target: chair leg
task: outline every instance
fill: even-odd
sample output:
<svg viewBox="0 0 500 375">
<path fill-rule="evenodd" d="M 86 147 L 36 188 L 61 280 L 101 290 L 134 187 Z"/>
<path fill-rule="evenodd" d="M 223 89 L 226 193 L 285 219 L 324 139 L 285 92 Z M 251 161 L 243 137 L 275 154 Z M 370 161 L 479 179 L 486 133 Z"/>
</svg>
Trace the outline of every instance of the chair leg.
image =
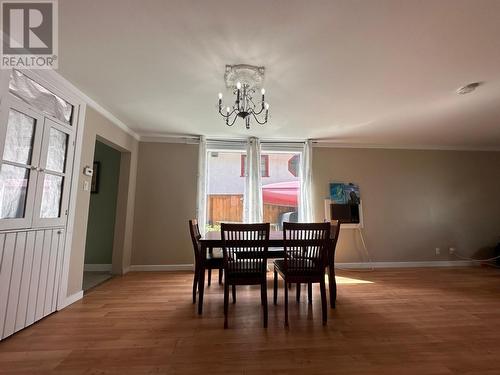
<svg viewBox="0 0 500 375">
<path fill-rule="evenodd" d="M 193 304 L 197 303 L 196 302 L 196 295 L 198 284 L 199 271 L 198 267 L 195 267 L 194 275 L 192 295 L 193 299 Z"/>
<path fill-rule="evenodd" d="M 285 327 L 288 327 L 288 288 L 284 288 L 284 295 L 285 313 Z M 286 286 L 286 282 L 285 280 L 285 284 Z"/>
<path fill-rule="evenodd" d="M 309 304 L 312 304 L 312 283 L 310 283 L 312 282 L 308 283 L 308 300 Z"/>
<path fill-rule="evenodd" d="M 274 270 L 274 274 L 273 291 L 273 302 L 275 306 L 277 304 L 278 290 L 278 275 L 276 270 Z"/>
<path fill-rule="evenodd" d="M 323 325 L 326 325 L 327 323 L 327 299 L 326 295 L 325 280 L 323 276 L 320 281 L 321 300 L 322 308 L 322 315 Z"/>
<path fill-rule="evenodd" d="M 229 292 L 229 287 L 227 278 L 225 275 L 224 286 L 224 329 L 227 329 L 228 327 L 228 312 Z"/>
<path fill-rule="evenodd" d="M 267 294 L 267 280 L 263 280 L 262 284 L 261 285 L 261 297 L 263 305 L 263 315 L 264 313 L 263 320 L 264 328 L 267 328 L 268 322 L 268 313 Z"/>
<path fill-rule="evenodd" d="M 223 268 L 220 268 L 219 271 L 219 285 L 222 285 L 223 273 Z"/>
<path fill-rule="evenodd" d="M 330 308 L 336 308 L 337 288 L 335 276 L 335 270 L 333 265 L 328 266 L 329 286 Z"/>
<path fill-rule="evenodd" d="M 236 286 L 234 283 L 232 286 L 232 299 L 234 305 L 236 302 Z"/>
<path fill-rule="evenodd" d="M 208 272 L 208 286 L 212 285 L 211 284 L 211 270 L 209 267 Z"/>
<path fill-rule="evenodd" d="M 301 285 L 302 284 L 298 283 L 296 285 L 296 301 L 299 302 L 300 302 Z"/>
<path fill-rule="evenodd" d="M 199 293 L 198 300 L 198 313 L 202 315 L 203 305 L 204 289 L 205 269 L 202 265 L 199 270 L 198 282 L 199 284 L 198 289 Z"/>
</svg>

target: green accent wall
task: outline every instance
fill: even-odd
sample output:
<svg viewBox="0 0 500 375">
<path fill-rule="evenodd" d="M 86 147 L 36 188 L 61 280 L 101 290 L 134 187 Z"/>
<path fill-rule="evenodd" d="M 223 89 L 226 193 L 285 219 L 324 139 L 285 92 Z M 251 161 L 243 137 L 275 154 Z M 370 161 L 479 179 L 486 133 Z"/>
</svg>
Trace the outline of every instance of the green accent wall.
<svg viewBox="0 0 500 375">
<path fill-rule="evenodd" d="M 88 221 L 85 254 L 85 264 L 112 264 L 112 256 L 116 210 L 119 178 L 120 162 L 121 155 L 120 152 L 96 140 L 94 160 L 100 162 L 100 166 L 98 188 L 98 192 L 91 194 Z"/>
</svg>

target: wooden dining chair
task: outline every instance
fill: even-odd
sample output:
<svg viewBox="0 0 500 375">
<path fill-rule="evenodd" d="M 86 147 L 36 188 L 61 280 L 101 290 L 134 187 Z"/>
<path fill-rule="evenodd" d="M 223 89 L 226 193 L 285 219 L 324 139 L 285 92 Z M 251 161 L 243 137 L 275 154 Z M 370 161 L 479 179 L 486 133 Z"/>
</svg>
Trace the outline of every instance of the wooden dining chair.
<svg viewBox="0 0 500 375">
<path fill-rule="evenodd" d="M 330 244 L 328 248 L 327 256 L 333 258 L 331 263 L 327 261 L 327 264 L 331 264 L 334 265 L 335 252 L 338 239 L 340 233 L 340 229 L 341 223 L 339 220 L 333 220 L 329 221 L 324 221 L 330 223 L 331 227 L 330 234 Z M 331 308 L 335 308 L 336 303 L 337 289 L 335 277 L 335 269 L 333 265 L 328 273 L 329 277 L 330 301 Z M 297 302 L 300 302 L 301 284 L 297 282 L 296 287 L 296 298 Z M 312 304 L 312 283 L 308 283 L 308 300 L 309 304 Z M 289 290 L 292 283 L 289 283 Z"/>
<path fill-rule="evenodd" d="M 268 243 L 269 239 L 270 227 L 270 223 L 260 224 L 229 224 L 221 223 L 221 237 L 223 245 L 224 285 L 224 328 L 228 327 L 229 286 L 244 285 L 261 285 L 261 303 L 263 307 L 263 321 L 264 327 L 267 327 L 268 317 L 267 294 L 267 281 L 266 277 L 267 269 Z"/>
<path fill-rule="evenodd" d="M 285 300 L 285 327 L 288 327 L 288 289 L 286 286 L 290 283 L 296 283 L 299 287 L 301 282 L 312 286 L 313 283 L 320 283 L 322 314 L 323 325 L 327 323 L 327 306 L 325 282 L 325 270 L 327 263 L 328 250 L 330 231 L 330 223 L 284 223 L 283 227 L 284 245 L 284 259 L 274 261 L 274 286 L 273 301 L 276 305 L 278 294 L 278 273 L 284 280 L 285 286 L 284 290 Z"/>
<path fill-rule="evenodd" d="M 208 285 L 210 285 L 211 279 L 211 269 L 219 269 L 219 284 L 222 284 L 223 270 L 223 257 L 221 252 L 213 252 L 211 248 L 206 254 L 202 254 L 200 241 L 201 235 L 199 229 L 198 223 L 196 219 L 191 219 L 189 222 L 190 233 L 193 246 L 195 262 L 195 270 L 193 284 L 193 304 L 196 303 L 196 294 L 199 283 L 199 278 L 204 276 L 204 270 L 208 269 Z"/>
</svg>

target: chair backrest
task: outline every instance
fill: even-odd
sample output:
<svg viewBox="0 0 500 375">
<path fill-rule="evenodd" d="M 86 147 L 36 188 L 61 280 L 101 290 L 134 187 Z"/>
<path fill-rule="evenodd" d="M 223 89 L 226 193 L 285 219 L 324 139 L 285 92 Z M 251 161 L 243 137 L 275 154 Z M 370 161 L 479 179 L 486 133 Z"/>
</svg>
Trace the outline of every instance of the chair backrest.
<svg viewBox="0 0 500 375">
<path fill-rule="evenodd" d="M 201 235 L 199 229 L 198 223 L 196 219 L 193 219 L 189 220 L 189 226 L 191 239 L 192 241 L 195 258 L 197 260 L 198 260 L 201 252 L 201 245 L 199 239 L 200 241 Z"/>
<path fill-rule="evenodd" d="M 333 239 L 333 242 L 331 247 L 332 255 L 333 256 L 334 256 L 336 247 L 340 232 L 341 222 L 338 220 L 332 220 L 330 221 L 331 229 L 331 235 Z"/>
<path fill-rule="evenodd" d="M 319 273 L 324 272 L 326 264 L 330 235 L 330 222 L 324 223 L 284 223 L 283 230 L 285 255 L 284 262 L 285 270 L 289 272 L 298 273 Z"/>
<path fill-rule="evenodd" d="M 221 223 L 221 238 L 223 242 L 224 266 L 227 271 L 237 273 L 245 273 L 266 272 L 267 268 L 267 257 L 270 228 L 270 223 L 258 224 L 229 224 Z"/>
</svg>

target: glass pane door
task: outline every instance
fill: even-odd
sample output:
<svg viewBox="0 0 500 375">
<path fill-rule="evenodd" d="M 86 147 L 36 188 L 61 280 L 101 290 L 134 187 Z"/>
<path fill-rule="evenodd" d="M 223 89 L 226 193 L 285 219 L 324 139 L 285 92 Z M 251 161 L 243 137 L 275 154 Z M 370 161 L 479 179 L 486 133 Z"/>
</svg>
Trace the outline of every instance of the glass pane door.
<svg viewBox="0 0 500 375">
<path fill-rule="evenodd" d="M 22 105 L 9 102 L 7 107 L 1 119 L 0 136 L 0 148 L 2 157 L 0 163 L 0 230 L 20 228 L 29 226 L 31 222 L 33 202 L 35 194 L 36 172 L 41 141 L 42 125 L 42 118 Z"/>
<path fill-rule="evenodd" d="M 34 220 L 35 224 L 43 226 L 63 225 L 66 221 L 69 189 L 68 180 L 70 176 L 71 162 L 68 158 L 68 155 L 72 155 L 72 133 L 66 127 L 45 117 L 45 122 L 43 136 L 37 189 L 36 208 Z"/>
<path fill-rule="evenodd" d="M 300 152 L 268 151 L 262 149 L 262 158 L 266 160 L 266 167 L 262 166 L 262 170 L 268 173 L 263 173 L 261 181 L 262 185 L 263 209 L 263 221 L 271 223 L 271 230 L 283 230 L 283 222 L 297 222 L 298 220 L 300 185 L 299 171 L 300 161 Z"/>
<path fill-rule="evenodd" d="M 243 161 L 246 155 L 244 151 L 210 150 L 207 155 L 207 179 L 206 214 L 207 212 L 205 227 L 207 231 L 220 231 L 220 225 L 222 222 L 229 223 L 239 223 L 243 222 L 243 203 L 245 187 L 245 179 L 243 167 Z"/>
</svg>

